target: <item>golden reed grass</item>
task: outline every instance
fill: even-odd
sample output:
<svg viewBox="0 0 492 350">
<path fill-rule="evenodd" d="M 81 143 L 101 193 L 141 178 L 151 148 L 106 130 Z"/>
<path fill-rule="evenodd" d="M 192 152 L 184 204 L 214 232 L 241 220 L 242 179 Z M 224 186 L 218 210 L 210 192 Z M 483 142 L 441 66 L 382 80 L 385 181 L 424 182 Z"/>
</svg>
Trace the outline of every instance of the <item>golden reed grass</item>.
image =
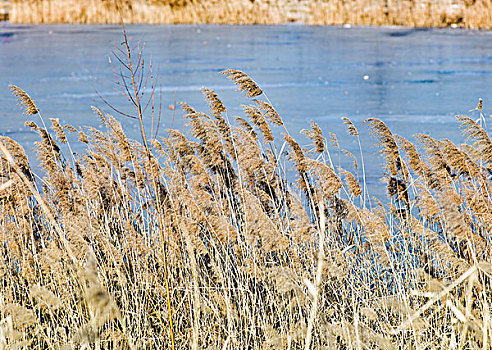
<svg viewBox="0 0 492 350">
<path fill-rule="evenodd" d="M 125 23 L 173 24 L 182 23 L 239 24 L 279 24 L 293 21 L 313 25 L 399 25 L 417 27 L 447 27 L 453 25 L 469 28 L 482 29 L 492 29 L 492 0 L 354 0 L 304 0 L 300 1 L 292 0 L 216 0 L 212 1 L 202 0 L 11 0 L 10 21 L 14 23 L 120 23 L 121 19 L 117 7 L 118 3 Z"/>
<path fill-rule="evenodd" d="M 102 128 L 77 128 L 52 117 L 46 126 L 40 106 L 18 86 L 10 86 L 26 116 L 26 126 L 40 136 L 35 148 L 42 173 L 35 177 L 22 145 L 5 136 L 0 141 L 0 348 L 99 349 L 185 348 L 224 349 L 328 349 L 469 348 L 490 348 L 492 341 L 491 305 L 492 141 L 485 127 L 482 104 L 473 111 L 475 117 L 457 116 L 468 143 L 458 144 L 418 134 L 417 145 L 391 132 L 382 120 L 372 118 L 365 122 L 377 139 L 385 164 L 383 176 L 388 190 L 387 204 L 368 197 L 364 177 L 363 158 L 344 150 L 334 134 L 329 134 L 330 145 L 317 123 L 304 132 L 313 143 L 302 147 L 285 127 L 281 117 L 258 84 L 241 70 L 223 71 L 252 102 L 243 106 L 244 117 L 229 118 L 227 107 L 212 89 L 202 89 L 211 111 L 205 113 L 183 103 L 188 128 L 168 131 L 165 138 L 129 139 L 117 119 L 94 107 Z M 346 155 L 353 164 L 352 171 L 332 166 L 332 152 Z M 358 138 L 367 129 L 343 117 L 349 136 Z M 134 94 L 135 119 L 141 114 L 139 89 Z M 75 155 L 70 151 L 75 142 L 86 151 Z M 293 169 L 296 182 L 284 174 Z"/>
</svg>

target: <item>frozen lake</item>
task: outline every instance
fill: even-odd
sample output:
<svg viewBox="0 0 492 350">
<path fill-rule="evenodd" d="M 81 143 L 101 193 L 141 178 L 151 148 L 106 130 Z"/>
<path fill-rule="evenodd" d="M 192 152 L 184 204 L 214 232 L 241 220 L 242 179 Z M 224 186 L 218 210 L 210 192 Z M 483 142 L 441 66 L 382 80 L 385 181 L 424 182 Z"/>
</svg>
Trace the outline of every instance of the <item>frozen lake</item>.
<svg viewBox="0 0 492 350">
<path fill-rule="evenodd" d="M 296 136 L 301 128 L 308 128 L 311 119 L 319 124 L 326 135 L 330 132 L 336 132 L 342 147 L 358 155 L 354 139 L 346 135 L 340 116 L 350 117 L 361 133 L 368 170 L 368 183 L 376 184 L 382 175 L 379 158 L 375 156 L 374 141 L 362 121 L 368 117 L 382 118 L 395 133 L 410 138 L 416 133 L 428 133 L 437 138 L 450 138 L 456 141 L 462 140 L 454 114 L 475 114 L 469 111 L 476 106 L 479 98 L 483 98 L 486 115 L 492 101 L 492 33 L 454 29 L 443 29 L 309 27 L 296 25 L 274 26 L 208 26 L 204 25 L 168 26 L 132 25 L 127 28 L 131 41 L 145 41 L 145 52 L 162 77 L 164 127 L 170 127 L 172 112 L 166 106 L 184 100 L 199 110 L 208 111 L 199 89 L 203 86 L 214 89 L 223 100 L 231 115 L 243 115 L 240 105 L 248 102 L 219 71 L 229 68 L 244 70 L 257 82 L 280 113 L 292 134 Z M 115 106 L 125 106 L 124 101 L 100 82 L 108 83 L 112 75 L 108 58 L 122 40 L 121 28 L 117 26 L 26 26 L 3 23 L 0 27 L 0 134 L 19 140 L 31 153 L 36 136 L 23 126 L 25 119 L 6 85 L 13 84 L 20 86 L 34 98 L 44 118 L 57 117 L 64 123 L 96 126 L 98 122 L 90 109 L 91 105 L 105 106 L 97 97 L 96 89 Z M 138 129 L 133 120 L 120 117 L 129 137 L 139 138 Z M 176 110 L 175 128 L 182 128 L 182 111 Z M 299 137 L 300 143 L 308 143 L 303 137 Z"/>
</svg>

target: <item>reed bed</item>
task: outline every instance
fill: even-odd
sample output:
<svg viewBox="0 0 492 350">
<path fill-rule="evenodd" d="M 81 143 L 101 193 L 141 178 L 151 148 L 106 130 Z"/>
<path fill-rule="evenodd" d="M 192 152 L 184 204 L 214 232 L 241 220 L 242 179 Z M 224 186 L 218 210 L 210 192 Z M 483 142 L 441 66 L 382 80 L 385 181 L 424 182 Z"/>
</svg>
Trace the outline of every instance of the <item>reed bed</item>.
<svg viewBox="0 0 492 350">
<path fill-rule="evenodd" d="M 127 23 L 175 24 L 180 23 L 241 24 L 280 24 L 290 22 L 297 22 L 315 25 L 398 25 L 418 27 L 443 27 L 456 26 L 479 29 L 492 29 L 492 0 L 375 0 L 277 0 L 123 0 L 11 0 L 10 21 L 16 23 L 121 23 L 121 18 L 117 9 L 121 10 L 123 20 Z"/>
<path fill-rule="evenodd" d="M 26 126 L 39 135 L 36 147 L 42 174 L 34 174 L 22 145 L 7 137 L 0 138 L 0 348 L 93 349 L 152 349 L 156 348 L 229 349 L 461 349 L 490 348 L 492 340 L 491 307 L 492 141 L 486 130 L 481 101 L 473 112 L 479 119 L 457 116 L 468 142 L 460 145 L 419 134 L 415 143 L 393 134 L 383 121 L 373 118 L 358 126 L 344 118 L 348 134 L 358 142 L 360 133 L 371 130 L 384 158 L 384 177 L 388 191 L 387 205 L 369 196 L 364 179 L 363 146 L 358 156 L 343 150 L 335 135 L 323 132 L 315 122 L 303 132 L 313 143 L 305 147 L 296 141 L 258 83 L 243 72 L 231 69 L 223 72 L 252 102 L 243 106 L 244 116 L 233 117 L 213 89 L 202 89 L 211 110 L 203 113 L 186 104 L 181 104 L 188 122 L 186 130 L 168 130 L 163 138 L 154 138 L 155 131 L 143 128 L 149 112 L 143 99 L 141 57 L 128 47 L 122 50 L 125 76 L 124 90 L 141 124 L 141 140 L 128 139 L 118 119 L 94 107 L 102 128 L 80 128 L 41 117 L 42 109 L 22 88 L 10 86 L 26 115 Z M 353 163 L 351 170 L 333 166 L 329 152 L 346 154 Z M 84 154 L 63 153 L 78 143 L 86 149 Z"/>
</svg>

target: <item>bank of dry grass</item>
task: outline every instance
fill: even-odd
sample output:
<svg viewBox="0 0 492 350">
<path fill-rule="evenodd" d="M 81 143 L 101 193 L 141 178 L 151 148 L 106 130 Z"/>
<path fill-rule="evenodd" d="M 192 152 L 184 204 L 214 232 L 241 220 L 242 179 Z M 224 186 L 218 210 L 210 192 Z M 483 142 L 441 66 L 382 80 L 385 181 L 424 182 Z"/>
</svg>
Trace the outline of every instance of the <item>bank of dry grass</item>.
<svg viewBox="0 0 492 350">
<path fill-rule="evenodd" d="M 212 90 L 202 89 L 211 110 L 204 114 L 183 103 L 188 126 L 184 131 L 170 130 L 162 139 L 154 139 L 152 130 L 142 128 L 140 141 L 129 139 L 117 119 L 94 108 L 102 128 L 81 128 L 41 118 L 42 110 L 22 88 L 11 87 L 29 118 L 25 125 L 40 136 L 35 148 L 44 173 L 34 175 L 22 146 L 8 137 L 0 138 L 0 348 L 97 349 L 187 348 L 234 349 L 303 349 L 489 348 L 492 343 L 491 308 L 492 142 L 485 128 L 481 102 L 473 112 L 478 121 L 465 116 L 457 117 L 470 143 L 461 145 L 419 134 L 416 144 L 392 133 L 382 120 L 370 119 L 362 126 L 343 118 L 350 136 L 358 143 L 360 133 L 372 130 L 385 160 L 384 174 L 388 192 L 387 205 L 369 197 L 364 182 L 363 149 L 357 156 L 343 150 L 336 137 L 313 124 L 304 131 L 313 143 L 303 148 L 289 132 L 259 85 L 243 72 L 232 70 L 224 72 L 251 100 L 242 117 L 232 117 L 218 95 Z M 122 74 L 135 79 L 118 82 L 136 111 L 131 117 L 142 122 L 146 112 L 143 92 L 140 53 L 123 50 L 121 60 L 130 52 Z M 336 168 L 330 159 L 332 153 L 347 155 L 354 163 L 351 169 Z M 68 150 L 77 142 L 85 148 L 85 154 L 74 155 Z M 286 169 L 293 168 L 296 179 L 287 179 Z M 275 128 L 283 134 L 277 140 Z"/>
<path fill-rule="evenodd" d="M 10 21 L 16 23 L 121 23 L 121 13 L 126 23 L 174 24 L 189 23 L 233 24 L 272 23 L 282 23 L 282 11 L 280 6 L 272 2 L 269 6 L 248 1 L 120 1 L 86 0 L 81 1 L 71 0 L 37 0 L 35 1 L 14 1 L 11 6 Z"/>
<path fill-rule="evenodd" d="M 294 21 L 308 24 L 323 25 L 339 25 L 348 23 L 354 25 L 398 25 L 422 27 L 445 27 L 456 25 L 468 28 L 485 29 L 492 29 L 492 0 L 442 0 L 438 1 L 424 0 L 359 0 L 355 1 L 321 0 L 281 0 L 277 1 L 269 0 L 215 0 L 211 1 L 203 0 L 123 0 L 119 1 L 109 0 L 11 0 L 10 20 L 15 23 L 120 23 L 121 19 L 116 4 L 120 4 L 121 12 L 126 23 L 141 23 L 164 24 L 189 23 L 234 24 L 279 24 Z"/>
</svg>

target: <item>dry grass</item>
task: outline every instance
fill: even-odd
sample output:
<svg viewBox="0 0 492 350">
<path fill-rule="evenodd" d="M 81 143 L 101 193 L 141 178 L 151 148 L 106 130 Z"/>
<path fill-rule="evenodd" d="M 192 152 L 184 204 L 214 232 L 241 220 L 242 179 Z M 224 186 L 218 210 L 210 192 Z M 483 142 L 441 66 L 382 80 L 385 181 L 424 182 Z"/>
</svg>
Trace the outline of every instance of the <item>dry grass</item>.
<svg viewBox="0 0 492 350">
<path fill-rule="evenodd" d="M 346 0 L 342 1 L 336 0 L 216 0 L 79 0 L 11 0 L 10 21 L 17 23 L 120 23 L 121 19 L 118 10 L 118 3 L 125 23 L 171 24 L 182 23 L 243 24 L 279 24 L 293 21 L 312 25 L 340 25 L 348 23 L 354 25 L 399 25 L 421 27 L 441 27 L 456 26 L 479 29 L 492 29 L 492 0 Z"/>
<path fill-rule="evenodd" d="M 202 89 L 211 113 L 202 113 L 183 103 L 188 127 L 183 133 L 174 129 L 161 141 L 142 133 L 141 141 L 129 140 L 117 119 L 95 108 L 103 129 L 79 129 L 51 118 L 51 132 L 42 119 L 42 109 L 20 87 L 11 87 L 29 116 L 37 119 L 25 124 L 39 134 L 38 159 L 44 171 L 36 181 L 22 146 L 6 136 L 0 139 L 0 348 L 99 349 L 183 348 L 238 349 L 296 349 L 489 348 L 492 342 L 491 306 L 492 142 L 484 127 L 481 107 L 479 123 L 463 115 L 458 118 L 471 144 L 455 145 L 450 141 L 419 134 L 418 146 L 394 134 L 380 119 L 367 120 L 384 156 L 389 204 L 369 206 L 363 172 L 363 158 L 346 153 L 356 164 L 356 173 L 332 167 L 329 145 L 316 123 L 306 133 L 314 142 L 305 149 L 289 133 L 275 109 L 256 82 L 241 71 L 225 71 L 244 93 L 257 99 L 244 108 L 245 117 L 231 124 L 226 107 L 212 89 Z M 137 119 L 143 120 L 140 89 L 127 85 Z M 79 142 L 87 149 L 84 155 L 65 157 L 61 149 Z M 351 138 L 368 131 L 344 118 Z M 128 74 L 139 84 L 140 72 L 127 63 Z M 296 184 L 291 184 L 285 174 L 288 167 L 296 171 Z M 282 128 L 283 140 L 274 138 L 276 128 Z M 341 147 L 334 135 L 329 135 L 335 147 Z M 140 54 L 128 57 L 139 61 Z"/>
</svg>

